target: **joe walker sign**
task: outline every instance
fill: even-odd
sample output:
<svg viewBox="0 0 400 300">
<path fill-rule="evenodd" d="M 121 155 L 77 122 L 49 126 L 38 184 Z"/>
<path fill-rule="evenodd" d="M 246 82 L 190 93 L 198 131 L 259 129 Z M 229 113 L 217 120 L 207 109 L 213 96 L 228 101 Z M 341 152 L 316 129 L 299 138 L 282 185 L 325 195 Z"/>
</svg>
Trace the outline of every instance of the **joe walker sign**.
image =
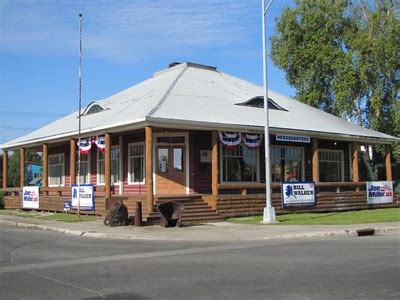
<svg viewBox="0 0 400 300">
<path fill-rule="evenodd" d="M 283 208 L 291 207 L 314 206 L 316 203 L 315 191 L 315 187 L 314 182 L 282 182 L 282 202 Z"/>
</svg>

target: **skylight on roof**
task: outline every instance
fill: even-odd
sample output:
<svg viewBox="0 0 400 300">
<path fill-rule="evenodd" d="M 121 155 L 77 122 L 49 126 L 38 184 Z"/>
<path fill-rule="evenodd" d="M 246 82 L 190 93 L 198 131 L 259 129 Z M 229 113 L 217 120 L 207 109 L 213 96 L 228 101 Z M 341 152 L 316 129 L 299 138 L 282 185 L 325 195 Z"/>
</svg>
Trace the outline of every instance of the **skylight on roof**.
<svg viewBox="0 0 400 300">
<path fill-rule="evenodd" d="M 89 115 L 101 112 L 102 111 L 106 110 L 106 108 L 99 104 L 95 102 L 92 102 L 92 103 L 88 105 L 84 112 L 83 111 L 82 115 Z"/>
<path fill-rule="evenodd" d="M 241 103 L 237 103 L 237 105 L 247 106 L 251 107 L 260 108 L 264 108 L 264 97 L 262 96 L 256 96 L 246 101 Z M 288 111 L 277 104 L 272 99 L 268 98 L 268 109 L 272 109 L 277 110 Z"/>
</svg>

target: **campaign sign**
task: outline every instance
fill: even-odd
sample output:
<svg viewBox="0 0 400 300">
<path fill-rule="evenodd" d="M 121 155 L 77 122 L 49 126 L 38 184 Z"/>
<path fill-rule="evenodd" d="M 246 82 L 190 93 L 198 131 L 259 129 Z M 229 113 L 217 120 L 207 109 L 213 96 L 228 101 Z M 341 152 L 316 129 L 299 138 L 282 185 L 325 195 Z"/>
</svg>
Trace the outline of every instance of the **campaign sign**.
<svg viewBox="0 0 400 300">
<path fill-rule="evenodd" d="M 24 186 L 23 189 L 23 208 L 29 208 L 38 209 L 39 207 L 39 187 L 37 186 Z"/>
<path fill-rule="evenodd" d="M 282 200 L 283 208 L 291 207 L 312 206 L 316 205 L 316 198 L 315 187 L 314 182 L 282 182 L 281 186 L 282 188 Z"/>
<path fill-rule="evenodd" d="M 71 201 L 64 201 L 64 211 L 70 211 L 71 209 L 71 205 L 72 205 Z"/>
<path fill-rule="evenodd" d="M 393 197 L 394 193 L 393 188 L 393 182 L 391 181 L 382 181 L 380 182 L 367 182 L 367 203 L 370 204 L 378 204 L 393 203 Z"/>
<path fill-rule="evenodd" d="M 94 196 L 93 185 L 89 184 L 83 184 L 85 185 L 80 185 L 79 191 L 80 199 L 80 203 L 79 205 L 81 210 L 93 210 L 94 208 Z M 78 207 L 78 186 L 73 184 L 71 193 L 72 197 L 72 207 L 75 209 L 79 208 Z"/>
</svg>

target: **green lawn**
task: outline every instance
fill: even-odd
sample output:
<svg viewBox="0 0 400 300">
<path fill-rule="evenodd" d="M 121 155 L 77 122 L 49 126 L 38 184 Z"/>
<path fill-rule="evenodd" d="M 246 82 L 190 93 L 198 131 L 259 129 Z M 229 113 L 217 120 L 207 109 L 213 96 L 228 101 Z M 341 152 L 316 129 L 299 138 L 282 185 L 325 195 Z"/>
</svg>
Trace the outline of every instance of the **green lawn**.
<svg viewBox="0 0 400 300">
<path fill-rule="evenodd" d="M 400 222 L 400 208 L 388 208 L 386 209 L 374 209 L 357 211 L 341 212 L 319 213 L 296 213 L 277 216 L 278 224 L 287 225 L 339 225 L 356 224 L 369 223 L 392 222 Z M 251 217 L 227 218 L 228 222 L 244 224 L 260 224 L 262 220 L 262 216 L 253 216 Z"/>
<path fill-rule="evenodd" d="M 15 210 L 3 209 L 5 210 L 0 210 L 0 214 L 3 215 L 9 215 L 28 218 L 44 220 L 49 220 L 65 222 L 73 222 L 92 221 L 96 220 L 96 216 L 90 216 L 82 215 L 78 219 L 77 215 L 68 213 L 50 213 L 31 211 Z"/>
</svg>

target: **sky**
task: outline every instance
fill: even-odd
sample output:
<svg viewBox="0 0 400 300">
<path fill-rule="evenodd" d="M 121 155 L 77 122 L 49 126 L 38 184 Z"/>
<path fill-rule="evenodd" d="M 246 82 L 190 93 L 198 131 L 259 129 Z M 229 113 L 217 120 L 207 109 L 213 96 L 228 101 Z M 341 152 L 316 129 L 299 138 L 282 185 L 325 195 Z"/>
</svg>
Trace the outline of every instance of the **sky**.
<svg viewBox="0 0 400 300">
<path fill-rule="evenodd" d="M 109 0 L 0 0 L 0 145 L 30 132 L 78 110 L 79 30 L 79 14 L 83 13 L 82 100 L 82 108 L 94 101 L 103 99 L 149 78 L 157 71 L 166 68 L 170 62 L 192 62 L 215 66 L 221 71 L 258 84 L 262 85 L 262 51 L 261 0 Z M 292 97 L 296 93 L 286 82 L 284 73 L 278 69 L 268 59 L 268 88 Z M 267 15 L 267 37 L 274 35 L 275 21 L 285 7 L 293 5 L 292 0 L 274 0 Z"/>
</svg>

